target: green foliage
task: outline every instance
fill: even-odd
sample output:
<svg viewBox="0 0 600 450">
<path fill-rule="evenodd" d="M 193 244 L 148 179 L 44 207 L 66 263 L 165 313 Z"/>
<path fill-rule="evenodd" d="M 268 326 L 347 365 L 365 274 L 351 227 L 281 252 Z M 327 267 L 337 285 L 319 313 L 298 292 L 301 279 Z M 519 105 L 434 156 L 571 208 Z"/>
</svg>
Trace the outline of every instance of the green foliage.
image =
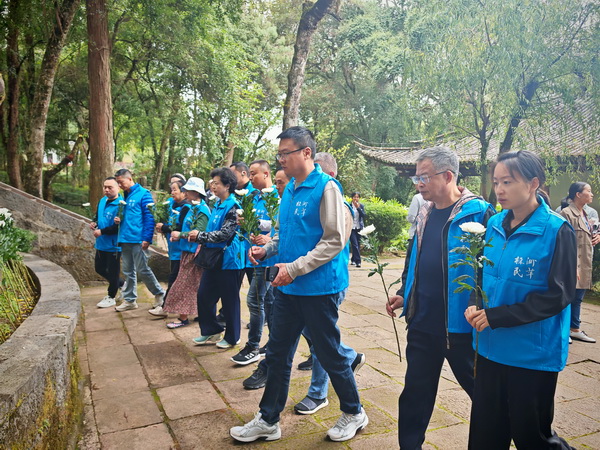
<svg viewBox="0 0 600 450">
<path fill-rule="evenodd" d="M 378 240 L 381 247 L 377 250 L 380 252 L 392 242 L 392 240 L 397 239 L 402 234 L 404 230 L 408 230 L 409 226 L 407 219 L 407 208 L 396 201 L 389 201 L 385 202 L 377 198 L 370 198 L 362 201 L 365 206 L 365 210 L 366 216 L 365 221 L 365 225 L 374 225 L 378 234 Z"/>
<path fill-rule="evenodd" d="M 36 236 L 29 231 L 16 227 L 10 211 L 5 208 L 0 208 L 0 272 L 5 264 L 10 261 L 17 261 L 21 259 L 19 252 L 28 252 L 31 248 L 31 244 Z"/>
<path fill-rule="evenodd" d="M 53 190 L 54 200 L 56 203 L 78 207 L 87 202 L 89 197 L 89 189 L 87 186 L 79 187 L 64 183 L 53 183 Z M 76 211 L 80 211 L 79 207 Z"/>
</svg>

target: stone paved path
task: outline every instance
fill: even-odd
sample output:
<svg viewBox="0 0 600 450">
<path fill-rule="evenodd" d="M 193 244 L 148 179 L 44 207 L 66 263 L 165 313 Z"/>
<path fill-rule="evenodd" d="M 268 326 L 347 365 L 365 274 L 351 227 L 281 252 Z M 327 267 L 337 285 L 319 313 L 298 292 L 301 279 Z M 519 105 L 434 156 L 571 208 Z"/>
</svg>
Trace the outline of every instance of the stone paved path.
<svg viewBox="0 0 600 450">
<path fill-rule="evenodd" d="M 333 443 L 326 438 L 326 432 L 339 418 L 339 404 L 334 392 L 330 387 L 330 405 L 312 416 L 294 415 L 293 405 L 305 396 L 310 380 L 310 372 L 299 371 L 294 367 L 307 356 L 307 347 L 303 338 L 295 358 L 289 397 L 281 422 L 282 440 L 268 443 L 236 444 L 228 433 L 230 427 L 244 423 L 254 416 L 263 390 L 246 391 L 240 383 L 255 370 L 256 363 L 245 367 L 236 365 L 229 360 L 238 350 L 219 350 L 215 346 L 197 347 L 190 340 L 200 334 L 196 323 L 177 330 L 167 330 L 164 320 L 153 320 L 147 311 L 151 306 L 150 294 L 143 287 L 139 310 L 118 313 L 111 309 L 100 310 L 94 306 L 105 294 L 105 286 L 82 288 L 83 320 L 78 328 L 79 356 L 85 380 L 85 430 L 79 446 L 84 449 L 219 449 L 236 447 L 286 449 L 350 448 L 375 450 L 397 448 L 396 429 L 397 399 L 402 389 L 406 363 L 399 360 L 391 319 L 385 315 L 380 281 L 375 277 L 367 278 L 369 263 L 360 269 L 350 268 L 351 284 L 346 301 L 342 304 L 339 323 L 344 341 L 367 356 L 367 362 L 357 375 L 357 382 L 370 423 L 365 430 L 346 443 Z M 571 346 L 568 366 L 560 375 L 556 398 L 555 429 L 575 447 L 600 449 L 600 344 L 576 343 Z M 449 368 L 444 366 L 436 406 L 426 437 L 425 449 L 466 449 L 470 402 L 455 380 Z M 591 336 L 600 337 L 600 306 L 584 305 L 582 315 L 585 328 Z M 391 260 L 387 272 L 391 281 L 400 274 L 403 260 Z M 406 346 L 404 320 L 397 322 L 402 353 Z M 247 308 L 242 306 L 243 326 L 242 345 L 246 340 Z M 248 286 L 243 286 L 242 303 Z"/>
</svg>

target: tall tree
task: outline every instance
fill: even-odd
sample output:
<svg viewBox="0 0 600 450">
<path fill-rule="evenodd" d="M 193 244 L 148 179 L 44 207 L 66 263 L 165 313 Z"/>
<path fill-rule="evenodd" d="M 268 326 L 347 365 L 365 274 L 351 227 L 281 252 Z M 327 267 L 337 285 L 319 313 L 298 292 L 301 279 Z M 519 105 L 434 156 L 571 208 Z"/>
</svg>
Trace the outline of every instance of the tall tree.
<svg viewBox="0 0 600 450">
<path fill-rule="evenodd" d="M 296 40 L 294 48 L 294 54 L 288 76 L 288 85 L 286 97 L 284 104 L 283 125 L 284 130 L 292 126 L 298 126 L 301 93 L 305 75 L 305 70 L 312 39 L 319 23 L 328 12 L 336 12 L 338 11 L 341 0 L 317 0 L 314 4 L 312 1 L 306 0 L 303 4 L 303 12 L 298 27 Z"/>
<path fill-rule="evenodd" d="M 19 28 L 22 24 L 21 20 L 22 16 L 22 7 L 19 0 L 11 0 L 8 6 L 7 37 L 7 55 L 8 78 L 8 116 L 7 159 L 7 166 L 10 185 L 22 190 L 22 184 L 18 144 L 19 140 L 19 104 L 21 80 L 20 74 L 21 70 L 21 64 L 19 52 Z"/>
<path fill-rule="evenodd" d="M 54 80 L 59 63 L 59 58 L 79 4 L 79 0 L 65 0 L 57 4 L 52 30 L 47 43 L 38 78 L 36 84 L 35 92 L 30 110 L 30 119 L 29 142 L 25 153 L 27 158 L 24 165 L 24 187 L 27 192 L 38 197 L 42 197 L 42 170 L 45 141 L 45 132 L 48 113 Z"/>
<path fill-rule="evenodd" d="M 110 46 L 108 28 L 108 15 L 106 0 L 87 0 L 88 60 L 89 95 L 89 142 L 90 164 L 89 184 L 90 188 L 90 203 L 95 206 L 103 196 L 103 180 L 113 173 L 114 153 L 112 109 L 110 64 Z"/>
</svg>

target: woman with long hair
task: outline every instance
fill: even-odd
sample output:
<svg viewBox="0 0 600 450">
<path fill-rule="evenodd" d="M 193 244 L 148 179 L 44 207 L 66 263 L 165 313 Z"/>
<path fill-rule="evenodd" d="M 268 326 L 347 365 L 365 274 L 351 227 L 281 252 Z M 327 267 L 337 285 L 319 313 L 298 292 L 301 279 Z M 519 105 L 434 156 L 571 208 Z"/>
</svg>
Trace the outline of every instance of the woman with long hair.
<svg viewBox="0 0 600 450">
<path fill-rule="evenodd" d="M 493 183 L 496 195 L 504 211 L 490 218 L 487 225 L 486 240 L 491 240 L 491 247 L 485 248 L 484 254 L 494 265 L 483 267 L 483 288 L 488 298 L 481 309 L 471 305 L 464 313 L 468 321 L 479 334 L 477 349 L 478 353 L 469 438 L 469 449 L 509 449 L 512 440 L 518 449 L 571 449 L 552 429 L 554 398 L 558 374 L 565 366 L 568 352 L 570 304 L 575 292 L 576 278 L 576 241 L 573 229 L 565 219 L 550 209 L 538 192 L 545 181 L 543 163 L 537 155 L 527 151 L 504 153 L 499 157 L 493 173 Z"/>
<path fill-rule="evenodd" d="M 586 290 L 591 288 L 592 282 L 592 270 L 593 246 L 600 242 L 600 235 L 594 232 L 584 207 L 592 202 L 593 196 L 591 186 L 584 182 L 576 182 L 571 184 L 567 197 L 562 202 L 562 209 L 560 213 L 574 228 L 577 239 L 577 281 L 576 292 L 571 305 L 570 338 L 589 343 L 596 343 L 595 339 L 587 335 L 580 327 L 580 318 L 581 306 Z"/>
</svg>

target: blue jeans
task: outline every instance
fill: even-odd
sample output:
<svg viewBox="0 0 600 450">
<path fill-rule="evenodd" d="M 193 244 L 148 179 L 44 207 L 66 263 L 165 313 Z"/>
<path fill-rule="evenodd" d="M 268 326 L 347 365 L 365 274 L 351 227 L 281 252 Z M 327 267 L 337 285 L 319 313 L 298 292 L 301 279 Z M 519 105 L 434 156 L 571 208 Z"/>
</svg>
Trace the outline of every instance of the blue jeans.
<svg viewBox="0 0 600 450">
<path fill-rule="evenodd" d="M 326 399 L 328 392 L 328 387 L 329 377 L 316 355 L 312 346 L 311 347 L 311 352 L 313 356 L 313 364 L 311 382 L 308 393 L 308 396 L 314 399 Z M 339 349 L 341 353 L 347 360 L 348 364 L 351 365 L 357 356 L 357 352 L 353 349 L 341 342 Z M 347 289 L 344 289 L 343 291 L 335 295 L 336 306 L 338 308 L 345 298 Z M 312 340 L 307 326 L 303 331 L 304 336 Z"/>
<path fill-rule="evenodd" d="M 255 267 L 253 276 L 247 296 L 247 304 L 250 314 L 250 324 L 248 338 L 248 346 L 255 348 L 259 347 L 265 320 L 265 296 L 270 283 L 264 280 L 265 267 Z"/>
<path fill-rule="evenodd" d="M 347 414 L 358 414 L 361 409 L 360 399 L 353 373 L 348 359 L 340 352 L 341 336 L 337 326 L 338 314 L 338 294 L 318 296 L 300 296 L 284 294 L 280 290 L 276 290 L 272 313 L 273 317 L 273 326 L 270 332 L 266 358 L 268 362 L 267 382 L 260 404 L 260 412 L 266 423 L 273 424 L 279 421 L 280 413 L 284 409 L 288 394 L 292 362 L 302 330 L 306 326 L 312 338 L 315 354 L 319 357 L 324 368 L 329 375 L 340 402 L 340 409 Z"/>
<path fill-rule="evenodd" d="M 586 290 L 587 289 L 576 289 L 575 297 L 571 304 L 571 314 L 570 329 L 580 329 L 580 318 L 581 306 Z"/>
<path fill-rule="evenodd" d="M 125 301 L 129 302 L 133 302 L 137 300 L 137 274 L 149 290 L 154 295 L 159 295 L 164 294 L 164 290 L 157 280 L 154 274 L 148 265 L 148 250 L 142 250 L 141 244 L 133 243 L 119 243 L 122 250 L 122 269 L 126 283 L 125 288 L 122 292 Z"/>
</svg>

